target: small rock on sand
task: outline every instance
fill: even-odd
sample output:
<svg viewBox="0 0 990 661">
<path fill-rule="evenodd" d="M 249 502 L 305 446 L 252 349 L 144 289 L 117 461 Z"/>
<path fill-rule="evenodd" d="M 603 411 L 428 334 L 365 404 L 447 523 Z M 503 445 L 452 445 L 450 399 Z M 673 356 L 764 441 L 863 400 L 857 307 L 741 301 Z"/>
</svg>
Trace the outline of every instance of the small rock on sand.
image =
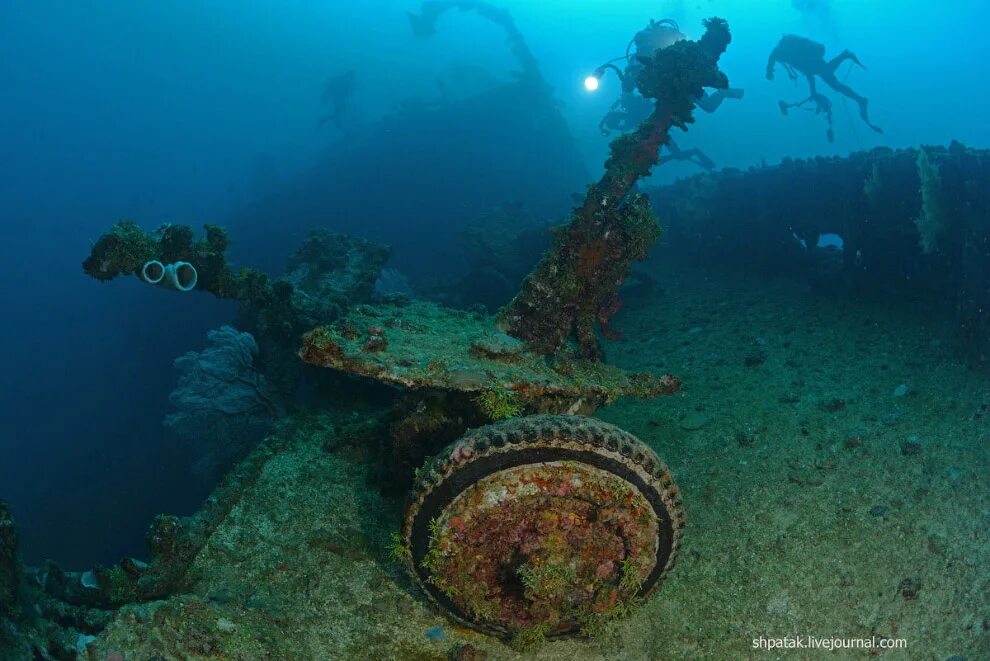
<svg viewBox="0 0 990 661">
<path fill-rule="evenodd" d="M 712 421 L 711 418 L 703 414 L 697 412 L 693 412 L 687 414 L 680 422 L 680 427 L 687 431 L 692 431 L 699 430 L 710 425 Z"/>
</svg>

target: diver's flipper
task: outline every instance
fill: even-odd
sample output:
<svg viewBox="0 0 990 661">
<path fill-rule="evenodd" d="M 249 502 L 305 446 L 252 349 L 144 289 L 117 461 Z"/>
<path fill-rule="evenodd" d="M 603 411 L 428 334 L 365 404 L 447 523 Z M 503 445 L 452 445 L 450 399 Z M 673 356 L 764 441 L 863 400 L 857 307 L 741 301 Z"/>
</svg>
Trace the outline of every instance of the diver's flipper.
<svg viewBox="0 0 990 661">
<path fill-rule="evenodd" d="M 686 159 L 707 171 L 713 171 L 716 167 L 716 163 L 700 150 L 696 148 L 694 148 L 684 153 L 690 153 L 690 156 Z"/>
<path fill-rule="evenodd" d="M 866 68 L 854 53 L 853 53 L 847 49 L 828 62 L 828 68 L 833 74 L 840 64 L 846 60 L 850 60 L 861 68 L 865 70 Z"/>
<path fill-rule="evenodd" d="M 871 123 L 868 117 L 868 100 L 864 98 L 860 103 L 860 112 L 861 118 L 867 126 L 876 132 L 882 134 L 883 130 L 879 127 Z"/>
</svg>

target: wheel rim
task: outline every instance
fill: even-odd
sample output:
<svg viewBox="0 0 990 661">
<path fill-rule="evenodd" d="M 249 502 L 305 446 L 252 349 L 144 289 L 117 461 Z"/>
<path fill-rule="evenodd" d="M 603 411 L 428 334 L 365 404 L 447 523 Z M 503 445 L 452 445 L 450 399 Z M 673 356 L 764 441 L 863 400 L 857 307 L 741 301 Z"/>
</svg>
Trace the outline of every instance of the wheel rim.
<svg viewBox="0 0 990 661">
<path fill-rule="evenodd" d="M 573 635 L 598 618 L 613 618 L 652 593 L 674 562 L 684 521 L 678 493 L 666 467 L 648 447 L 628 433 L 599 420 L 574 416 L 529 416 L 476 429 L 447 448 L 421 470 L 406 515 L 402 538 L 410 551 L 409 572 L 425 593 L 454 619 L 473 628 L 501 636 L 536 627 L 548 637 Z"/>
</svg>

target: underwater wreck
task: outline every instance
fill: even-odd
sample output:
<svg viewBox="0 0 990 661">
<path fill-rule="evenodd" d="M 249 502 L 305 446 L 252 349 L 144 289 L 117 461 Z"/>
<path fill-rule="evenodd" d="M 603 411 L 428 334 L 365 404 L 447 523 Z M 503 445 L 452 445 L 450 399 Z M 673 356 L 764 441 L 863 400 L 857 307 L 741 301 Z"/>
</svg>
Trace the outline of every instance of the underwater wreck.
<svg viewBox="0 0 990 661">
<path fill-rule="evenodd" d="M 777 166 L 703 173 L 650 191 L 655 211 L 665 222 L 667 246 L 688 258 L 804 277 L 818 293 L 902 302 L 939 312 L 954 327 L 959 351 L 973 363 L 985 366 L 990 362 L 990 195 L 985 184 L 990 178 L 990 150 L 968 148 L 955 141 L 946 147 L 932 146 L 898 150 L 880 148 L 842 158 L 786 159 Z M 822 237 L 832 238 L 820 246 Z"/>
<path fill-rule="evenodd" d="M 846 158 L 787 161 L 776 167 L 703 174 L 643 194 L 634 187 L 649 172 L 672 126 L 686 127 L 700 88 L 728 85 L 716 64 L 729 41 L 728 26 L 714 18 L 701 40 L 663 50 L 638 81 L 645 96 L 658 100 L 655 112 L 638 130 L 615 141 L 605 170 L 509 304 L 495 316 L 402 297 L 374 301 L 371 291 L 390 253 L 388 246 L 324 231 L 313 232 L 292 256 L 282 277 L 229 265 L 227 232 L 210 225 L 198 241 L 188 226 L 166 225 L 151 233 L 123 220 L 98 239 L 82 269 L 101 282 L 126 276 L 182 294 L 205 292 L 240 303 L 236 325 L 257 339 L 257 368 L 277 392 L 293 391 L 301 370 L 344 376 L 330 387 L 363 391 L 369 382 L 384 384 L 395 397 L 387 413 L 286 413 L 277 429 L 227 473 L 198 512 L 188 517 L 158 515 L 147 532 L 149 558 L 78 572 L 19 564 L 15 521 L 0 500 L 0 658 L 306 658 L 299 650 L 347 650 L 336 658 L 356 658 L 368 649 L 389 649 L 398 658 L 437 658 L 386 639 L 338 641 L 321 626 L 326 618 L 375 617 L 383 608 L 396 609 L 418 626 L 428 626 L 410 603 L 426 600 L 463 628 L 525 644 L 552 638 L 599 633 L 653 594 L 676 560 L 685 521 L 678 488 L 656 452 L 627 431 L 589 416 L 619 397 L 655 398 L 679 392 L 680 380 L 672 374 L 629 373 L 605 362 L 600 337 L 613 335 L 608 322 L 622 304 L 620 288 L 661 232 L 654 216 L 662 218 L 668 246 L 690 256 L 806 275 L 819 291 L 896 294 L 942 308 L 958 322 L 960 347 L 979 364 L 990 356 L 990 233 L 987 152 L 962 147 L 878 150 Z M 335 458 L 339 447 L 362 458 L 375 435 L 388 435 L 380 469 L 394 490 L 409 492 L 401 518 L 379 496 L 355 495 L 354 484 L 368 477 Z M 395 603 L 375 604 L 355 585 L 370 576 Z M 386 547 L 404 574 L 382 570 L 383 558 L 354 547 Z M 390 541 L 365 528 L 356 510 L 396 533 Z M 842 237 L 842 251 L 817 245 L 827 233 Z M 428 3 L 431 7 L 477 8 L 482 2 Z M 451 650 L 460 658 L 474 658 L 470 644 Z"/>
<path fill-rule="evenodd" d="M 462 227 L 469 218 L 486 211 L 493 202 L 526 200 L 527 210 L 541 218 L 559 218 L 575 191 L 581 191 L 590 177 L 559 104 L 510 13 L 477 0 L 429 1 L 409 21 L 415 37 L 427 41 L 434 32 L 447 30 L 466 13 L 491 23 L 505 38 L 511 70 L 499 72 L 476 69 L 461 72 L 436 69 L 436 81 L 426 78 L 416 97 L 402 101 L 369 124 L 350 126 L 339 132 L 311 168 L 281 182 L 270 183 L 270 192 L 231 215 L 225 225 L 237 234 L 238 246 L 259 259 L 290 252 L 310 228 L 331 223 L 336 231 L 402 247 L 393 257 L 393 264 L 411 278 L 426 277 L 442 280 L 450 277 L 448 261 L 458 252 L 451 229 Z M 280 264 L 259 262 L 255 265 L 273 271 Z M 498 159 L 492 159 L 492 145 L 498 145 Z M 272 225 L 281 228 L 277 234 L 267 231 Z"/>
<path fill-rule="evenodd" d="M 512 302 L 497 317 L 449 309 L 425 302 L 363 303 L 389 249 L 324 233 L 312 234 L 285 276 L 274 280 L 252 269 L 235 270 L 226 262 L 227 234 L 211 225 L 197 242 L 188 226 L 164 226 L 152 234 L 125 220 L 99 238 L 82 267 L 87 274 L 104 282 L 126 274 L 179 292 L 202 291 L 241 302 L 240 322 L 255 333 L 271 370 L 302 337 L 299 355 L 306 363 L 402 387 L 413 403 L 391 421 L 393 480 L 413 484 L 393 552 L 423 593 L 453 620 L 484 633 L 528 642 L 601 630 L 654 592 L 675 561 L 684 522 L 679 493 L 667 468 L 651 448 L 624 430 L 586 416 L 620 396 L 653 397 L 677 393 L 681 383 L 674 375 L 630 374 L 604 363 L 595 328 L 607 329 L 621 283 L 660 233 L 646 197 L 632 190 L 656 163 L 672 127 L 686 128 L 702 88 L 728 85 L 716 64 L 731 40 L 726 22 L 713 17 L 699 41 L 685 41 L 662 51 L 644 67 L 637 84 L 657 106 L 637 131 L 613 141 L 604 176 L 590 190 Z M 204 599 L 195 586 L 205 577 L 200 561 L 211 553 L 262 553 L 260 539 L 231 544 L 220 531 L 241 512 L 242 500 L 288 452 L 286 435 L 275 434 L 230 471 L 200 510 L 191 517 L 157 516 L 148 533 L 149 562 L 126 558 L 115 566 L 68 573 L 53 565 L 25 570 L 17 565 L 15 528 L 5 509 L 0 514 L 0 589 L 20 594 L 1 614 L 5 649 L 40 658 L 123 658 L 139 649 L 170 657 L 280 657 L 278 608 L 264 624 L 264 609 L 229 597 Z M 295 481 L 279 488 L 299 494 L 310 485 Z M 332 536 L 331 524 L 318 516 L 309 522 Z"/>
</svg>

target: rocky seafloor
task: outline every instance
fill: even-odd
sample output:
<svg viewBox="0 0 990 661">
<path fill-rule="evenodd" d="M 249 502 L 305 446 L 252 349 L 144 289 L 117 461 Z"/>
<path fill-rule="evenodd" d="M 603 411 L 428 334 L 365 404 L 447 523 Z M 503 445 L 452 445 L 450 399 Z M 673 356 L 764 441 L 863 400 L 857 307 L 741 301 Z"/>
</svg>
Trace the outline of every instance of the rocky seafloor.
<svg viewBox="0 0 990 661">
<path fill-rule="evenodd" d="M 367 482 L 376 457 L 365 448 L 376 411 L 327 410 L 297 415 L 278 432 L 280 449 L 198 555 L 187 582 L 190 594 L 124 608 L 85 653 L 90 659 L 381 659 L 516 658 L 559 659 L 819 658 L 823 652 L 753 650 L 754 637 L 906 638 L 908 649 L 881 652 L 884 659 L 990 658 L 990 443 L 990 382 L 986 372 L 965 367 L 952 352 L 950 332 L 921 311 L 817 297 L 795 280 L 701 270 L 663 257 L 644 266 L 659 284 L 651 291 L 631 296 L 613 324 L 626 338 L 606 345 L 609 361 L 631 370 L 671 371 L 685 381 L 681 395 L 649 401 L 623 400 L 597 414 L 650 443 L 670 466 L 682 491 L 689 522 L 678 564 L 655 598 L 600 639 L 551 642 L 526 651 L 453 625 L 418 597 L 388 553 L 397 527 L 402 503 L 382 496 Z M 872 652 L 841 650 L 831 658 L 867 658 Z"/>
</svg>

